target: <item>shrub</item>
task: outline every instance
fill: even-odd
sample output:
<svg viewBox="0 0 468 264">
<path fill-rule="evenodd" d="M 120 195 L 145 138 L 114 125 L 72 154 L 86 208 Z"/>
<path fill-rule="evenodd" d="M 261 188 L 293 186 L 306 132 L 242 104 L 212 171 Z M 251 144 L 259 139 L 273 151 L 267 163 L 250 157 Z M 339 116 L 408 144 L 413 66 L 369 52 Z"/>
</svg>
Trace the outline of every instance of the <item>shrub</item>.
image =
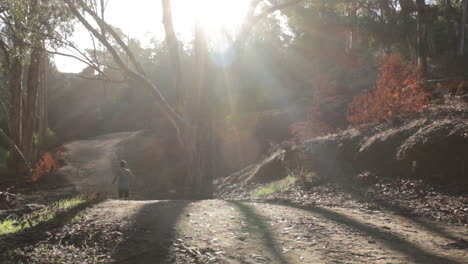
<svg viewBox="0 0 468 264">
<path fill-rule="evenodd" d="M 32 178 L 33 182 L 37 182 L 44 175 L 51 172 L 52 171 L 60 166 L 60 162 L 59 161 L 63 159 L 63 153 L 60 151 L 58 151 L 53 155 L 48 152 L 45 153 L 42 157 L 37 163 L 34 169 L 32 174 Z"/>
<path fill-rule="evenodd" d="M 43 146 L 45 142 L 47 142 L 47 146 L 53 146 L 57 144 L 58 140 L 56 134 L 52 129 L 48 128 L 47 127 L 45 138 L 46 136 L 46 140 L 44 143 L 37 133 L 34 133 L 34 140 L 35 144 L 39 146 Z"/>
<path fill-rule="evenodd" d="M 423 79 L 417 66 L 414 61 L 406 62 L 401 55 L 395 54 L 382 56 L 379 60 L 379 77 L 376 83 L 376 90 L 363 95 L 356 96 L 349 106 L 348 120 L 351 124 L 356 125 L 367 123 L 384 121 L 395 115 L 409 114 L 422 111 L 428 103 L 429 94 L 424 91 L 423 84 Z"/>
</svg>

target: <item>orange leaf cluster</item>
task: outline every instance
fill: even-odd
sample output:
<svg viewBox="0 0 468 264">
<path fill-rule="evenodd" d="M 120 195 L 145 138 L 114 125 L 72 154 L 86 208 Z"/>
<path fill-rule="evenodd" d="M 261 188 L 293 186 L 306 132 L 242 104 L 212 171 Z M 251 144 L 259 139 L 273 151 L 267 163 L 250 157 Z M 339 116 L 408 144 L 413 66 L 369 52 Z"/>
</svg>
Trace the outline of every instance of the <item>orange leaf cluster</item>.
<svg viewBox="0 0 468 264">
<path fill-rule="evenodd" d="M 59 166 L 59 161 L 57 160 L 63 159 L 63 153 L 60 151 L 58 151 L 53 155 L 48 152 L 45 153 L 36 165 L 34 169 L 32 174 L 32 178 L 33 182 L 37 182 L 44 175 L 51 172 L 51 171 Z"/>
<path fill-rule="evenodd" d="M 429 102 L 429 94 L 425 92 L 422 85 L 424 80 L 421 75 L 415 62 L 405 62 L 403 56 L 396 54 L 382 56 L 379 60 L 379 78 L 376 83 L 376 90 L 360 96 L 356 96 L 349 107 L 348 121 L 354 125 L 367 123 L 384 121 L 395 115 L 409 114 L 422 111 Z"/>
</svg>

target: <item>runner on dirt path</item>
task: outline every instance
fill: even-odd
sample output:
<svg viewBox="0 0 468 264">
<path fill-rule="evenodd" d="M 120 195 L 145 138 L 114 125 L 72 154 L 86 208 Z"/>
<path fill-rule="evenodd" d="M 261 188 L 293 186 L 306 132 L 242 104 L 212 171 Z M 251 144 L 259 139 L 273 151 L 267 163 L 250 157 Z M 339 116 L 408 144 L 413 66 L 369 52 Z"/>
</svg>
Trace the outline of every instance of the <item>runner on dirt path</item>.
<svg viewBox="0 0 468 264">
<path fill-rule="evenodd" d="M 128 199 L 129 195 L 130 179 L 135 177 L 134 176 L 130 169 L 126 168 L 126 161 L 122 160 L 121 162 L 120 160 L 120 168 L 116 175 L 115 176 L 112 182 L 113 185 L 116 181 L 118 178 L 118 197 L 125 200 Z"/>
</svg>

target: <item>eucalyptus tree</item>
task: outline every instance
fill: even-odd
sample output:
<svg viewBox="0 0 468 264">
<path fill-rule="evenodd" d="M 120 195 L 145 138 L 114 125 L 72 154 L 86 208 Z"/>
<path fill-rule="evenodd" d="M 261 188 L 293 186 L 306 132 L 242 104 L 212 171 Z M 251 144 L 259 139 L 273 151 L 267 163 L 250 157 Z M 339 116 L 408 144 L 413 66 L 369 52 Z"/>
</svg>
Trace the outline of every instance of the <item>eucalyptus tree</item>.
<svg viewBox="0 0 468 264">
<path fill-rule="evenodd" d="M 2 57 L 1 64 L 8 89 L 7 95 L 3 94 L 2 100 L 4 113 L 10 138 L 15 147 L 11 147 L 11 155 L 9 167 L 19 172 L 28 169 L 21 166 L 20 158 L 24 157 L 28 163 L 34 163 L 35 156 L 33 147 L 34 132 L 37 126 L 37 105 L 41 107 L 39 125 L 42 130 L 40 141 L 44 137 L 45 107 L 45 95 L 44 66 L 47 60 L 47 55 L 45 51 L 46 46 L 59 46 L 71 31 L 70 18 L 62 1 L 56 0 L 5 0 L 0 2 L 0 48 Z M 24 155 L 19 155 L 20 151 Z"/>
<path fill-rule="evenodd" d="M 163 2 L 164 22 L 167 39 L 174 61 L 174 87 L 178 92 L 178 106 L 171 105 L 162 94 L 158 86 L 151 81 L 141 64 L 112 26 L 107 23 L 84 0 L 64 0 L 71 12 L 92 35 L 107 49 L 122 72 L 145 88 L 154 98 L 156 109 L 162 113 L 164 118 L 169 121 L 175 131 L 180 146 L 184 151 L 183 155 L 187 170 L 186 187 L 191 187 L 187 194 L 197 197 L 206 197 L 212 194 L 209 166 L 205 165 L 210 162 L 204 152 L 211 147 L 207 139 L 211 130 L 208 124 L 209 120 L 205 118 L 209 107 L 206 97 L 210 96 L 209 91 L 204 89 L 210 86 L 206 81 L 206 71 L 197 76 L 197 87 L 202 89 L 197 97 L 191 99 L 183 82 L 181 63 L 178 57 L 178 49 L 177 40 L 174 36 L 172 23 L 170 6 L 168 2 Z M 253 0 L 237 41 L 233 42 L 240 47 L 254 25 L 262 18 L 282 8 L 301 2 L 297 0 L 286 1 L 264 8 L 263 3 L 272 1 Z M 202 32 L 197 31 L 195 42 L 197 47 L 196 55 L 199 61 L 205 60 L 207 52 Z M 126 64 L 123 58 L 111 43 L 111 38 L 124 51 L 130 62 L 130 66 Z M 92 23 L 96 23 L 101 28 L 105 28 L 106 34 L 93 27 Z M 190 111 L 186 110 L 188 105 L 195 105 Z M 197 66 L 203 69 L 207 65 L 204 63 Z M 83 14 L 90 15 L 92 22 L 88 19 Z M 196 100 L 191 102 L 187 100 Z M 257 13 L 258 9 L 262 9 Z"/>
</svg>

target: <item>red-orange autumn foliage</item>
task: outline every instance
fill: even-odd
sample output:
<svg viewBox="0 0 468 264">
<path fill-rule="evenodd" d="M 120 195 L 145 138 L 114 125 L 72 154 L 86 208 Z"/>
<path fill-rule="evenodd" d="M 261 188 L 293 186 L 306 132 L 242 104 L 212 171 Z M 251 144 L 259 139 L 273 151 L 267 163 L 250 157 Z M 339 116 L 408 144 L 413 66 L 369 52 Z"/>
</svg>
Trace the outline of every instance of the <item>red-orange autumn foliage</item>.
<svg viewBox="0 0 468 264">
<path fill-rule="evenodd" d="M 422 111 L 428 103 L 429 98 L 429 94 L 424 91 L 423 86 L 423 79 L 417 66 L 415 61 L 405 62 L 404 58 L 400 55 L 393 54 L 384 56 L 379 59 L 379 77 L 376 83 L 376 89 L 366 94 L 355 97 L 349 107 L 348 121 L 355 125 L 366 123 L 388 120 L 393 115 L 409 114 Z"/>
<path fill-rule="evenodd" d="M 38 162 L 35 167 L 32 174 L 32 178 L 33 182 L 37 182 L 42 176 L 59 167 L 60 163 L 59 162 L 60 159 L 63 159 L 63 153 L 60 151 L 58 151 L 53 155 L 48 152 L 46 152 Z"/>
</svg>

